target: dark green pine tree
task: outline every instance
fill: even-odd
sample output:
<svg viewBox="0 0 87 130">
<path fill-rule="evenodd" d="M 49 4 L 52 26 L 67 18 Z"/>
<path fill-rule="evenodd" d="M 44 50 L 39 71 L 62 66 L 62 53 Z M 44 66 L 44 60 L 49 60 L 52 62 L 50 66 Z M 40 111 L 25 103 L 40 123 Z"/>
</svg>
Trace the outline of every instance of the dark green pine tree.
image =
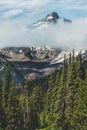
<svg viewBox="0 0 87 130">
<path fill-rule="evenodd" d="M 55 83 L 57 83 L 57 81 L 55 82 L 54 76 L 56 75 L 51 75 L 48 80 L 48 85 L 49 87 L 45 96 L 44 103 L 44 109 L 45 109 L 44 113 L 45 117 L 45 126 L 47 123 L 47 126 L 49 126 L 53 124 L 54 116 L 53 114 L 54 102 L 56 95 L 54 92 L 55 91 L 54 87 L 58 85 L 56 84 L 55 86 Z"/>
<path fill-rule="evenodd" d="M 85 80 L 84 84 L 83 81 L 80 87 L 79 86 L 77 98 L 75 102 L 75 104 L 72 120 L 72 124 L 74 129 L 79 130 L 87 130 L 87 80 Z"/>
<path fill-rule="evenodd" d="M 36 86 L 33 90 L 32 94 L 33 106 L 35 110 L 35 112 L 36 110 L 38 114 L 42 112 L 43 108 L 43 91 L 41 87 L 40 86 Z"/>
<path fill-rule="evenodd" d="M 57 99 L 55 103 L 55 110 L 54 108 L 56 115 L 56 123 L 58 128 L 62 130 L 65 130 L 67 128 L 65 122 L 66 117 L 65 116 L 66 103 L 65 100 L 66 94 L 66 90 L 67 76 L 67 62 L 64 62 L 64 66 L 61 71 L 60 80 L 60 85 L 58 87 L 57 95 Z"/>
<path fill-rule="evenodd" d="M 40 127 L 39 118 L 40 115 L 43 109 L 43 91 L 41 87 L 39 86 L 35 86 L 35 88 L 33 88 L 33 91 L 31 96 L 29 100 L 29 129 L 31 130 L 35 130 L 35 129 Z"/>
<path fill-rule="evenodd" d="M 60 129 L 64 130 L 65 128 L 65 126 L 63 126 L 65 119 L 65 113 L 64 115 L 66 105 L 65 103 L 66 89 L 67 73 L 67 67 L 66 54 L 64 57 L 64 67 L 61 69 L 60 74 L 57 75 L 55 82 L 54 82 L 52 78 L 50 81 L 50 83 L 52 83 L 51 85 L 53 86 L 51 87 L 47 90 L 51 90 L 47 92 L 47 96 L 50 97 L 46 99 L 48 99 L 47 102 L 49 103 L 48 107 L 49 105 L 48 109 L 49 108 L 47 112 L 46 120 L 48 128 L 51 129 L 51 128 L 55 130 L 59 128 Z"/>
<path fill-rule="evenodd" d="M 66 95 L 66 105 L 65 114 L 66 120 L 67 130 L 73 130 L 74 129 L 72 124 L 72 120 L 74 119 L 72 119 L 74 110 L 75 103 L 77 99 L 78 91 L 79 87 L 80 88 L 82 80 L 81 79 L 81 72 L 82 74 L 80 64 L 81 64 L 79 59 L 78 61 L 73 60 L 72 62 L 68 67 L 68 72 L 67 76 L 68 74 L 67 80 Z"/>
<path fill-rule="evenodd" d="M 28 128 L 25 130 L 36 130 L 39 126 L 39 120 L 37 112 L 35 109 L 35 106 L 33 104 L 33 99 L 31 97 L 29 100 L 29 111 L 28 116 L 29 114 L 28 123 Z"/>
<path fill-rule="evenodd" d="M 75 61 L 75 53 L 73 49 L 72 56 L 72 63 L 76 62 Z"/>
<path fill-rule="evenodd" d="M 6 109 L 7 121 L 7 126 L 5 130 L 24 130 L 23 125 L 23 117 L 21 111 L 21 109 L 19 103 L 17 93 L 17 89 L 16 91 L 15 87 L 13 83 L 10 87 L 9 97 L 8 98 L 8 103 L 7 101 L 8 105 Z"/>
<path fill-rule="evenodd" d="M 71 64 L 72 60 L 72 56 L 70 51 L 69 58 L 69 64 Z"/>
<path fill-rule="evenodd" d="M 0 77 L 0 130 L 5 130 L 6 124 L 6 117 L 4 109 L 2 103 L 2 81 Z"/>
<path fill-rule="evenodd" d="M 50 75 L 49 79 L 48 80 L 48 88 L 46 97 L 46 101 L 45 108 L 46 106 L 46 111 L 50 111 L 50 105 L 52 97 L 53 86 L 54 87 L 55 86 L 54 82 L 54 78 L 53 75 Z"/>
<path fill-rule="evenodd" d="M 8 97 L 10 89 L 11 81 L 12 83 L 12 78 L 10 69 L 10 65 L 9 65 L 6 70 L 5 73 L 5 75 L 3 87 L 3 103 L 4 109 L 6 109 L 8 105 Z"/>
<path fill-rule="evenodd" d="M 74 69 L 75 64 L 73 63 L 69 65 L 68 68 L 68 72 L 67 76 L 68 74 L 67 79 L 66 93 L 65 103 L 66 102 L 65 116 L 66 118 L 65 123 L 67 130 L 71 130 L 71 119 L 73 111 L 74 101 L 73 103 L 74 98 L 73 100 L 74 97 L 73 92 L 74 87 L 74 83 L 75 77 L 74 78 L 75 74 L 75 67 Z"/>
<path fill-rule="evenodd" d="M 23 118 L 24 121 L 24 126 L 26 130 L 28 130 L 29 120 L 29 109 L 28 96 L 28 88 L 27 83 L 25 83 L 24 88 L 23 94 L 25 98 L 24 113 L 23 111 L 24 117 L 23 116 L 24 120 Z"/>
</svg>

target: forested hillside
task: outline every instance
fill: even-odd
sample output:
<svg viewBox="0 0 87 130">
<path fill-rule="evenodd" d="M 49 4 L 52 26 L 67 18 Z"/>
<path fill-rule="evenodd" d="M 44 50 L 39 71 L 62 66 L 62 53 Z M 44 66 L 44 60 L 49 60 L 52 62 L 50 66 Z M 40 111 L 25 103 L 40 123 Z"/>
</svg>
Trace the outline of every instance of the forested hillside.
<svg viewBox="0 0 87 130">
<path fill-rule="evenodd" d="M 11 75 L 10 69 L 9 67 L 6 71 L 4 84 L 3 85 L 2 78 L 1 76 L 0 81 L 0 130 L 87 130 L 87 64 L 86 62 L 81 60 L 81 53 L 76 59 L 74 56 L 74 52 L 73 50 L 73 55 L 72 57 L 70 53 L 70 57 L 67 61 L 66 56 L 65 54 L 64 59 L 64 65 L 60 71 L 57 71 L 51 75 L 47 77 L 34 81 L 29 82 L 25 81 L 22 85 L 20 89 L 16 87 L 15 82 L 12 80 Z"/>
</svg>

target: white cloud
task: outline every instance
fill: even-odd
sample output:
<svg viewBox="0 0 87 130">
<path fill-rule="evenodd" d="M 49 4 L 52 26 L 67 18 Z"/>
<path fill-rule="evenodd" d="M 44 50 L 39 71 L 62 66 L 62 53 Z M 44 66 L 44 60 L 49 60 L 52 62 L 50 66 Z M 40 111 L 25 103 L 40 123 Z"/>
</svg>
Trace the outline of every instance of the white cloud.
<svg viewBox="0 0 87 130">
<path fill-rule="evenodd" d="M 41 0 L 2 0 L 4 1 L 0 0 L 0 5 L 1 7 L 0 11 L 5 11 L 1 14 L 5 16 L 9 14 L 7 13 L 11 13 L 11 17 L 13 13 L 14 16 L 14 12 L 13 11 L 17 12 L 14 10 L 29 10 L 30 12 L 30 10 L 34 11 L 35 10 L 43 7 L 49 3 L 51 1 L 49 0 L 43 0 L 45 1 Z"/>
<path fill-rule="evenodd" d="M 11 10 L 6 12 L 3 16 L 5 18 L 10 18 L 16 16 L 17 16 L 23 13 L 23 10 L 19 9 L 15 9 L 17 10 Z"/>
<path fill-rule="evenodd" d="M 71 23 L 65 23 L 61 20 L 57 23 L 59 24 L 50 25 L 46 28 L 47 27 L 40 29 L 29 29 L 27 32 L 23 27 L 15 25 L 17 24 L 11 21 L 2 23 L 1 25 L 0 32 L 0 47 L 7 46 L 21 46 L 38 45 L 47 45 L 55 47 L 70 48 L 78 48 L 87 49 L 87 18 L 83 18 L 85 19 L 80 19 L 76 20 Z"/>
<path fill-rule="evenodd" d="M 1 16 L 5 18 L 4 16 L 9 15 L 8 14 L 8 13 L 14 10 L 21 10 L 25 13 L 26 12 L 31 12 L 29 11 L 36 12 L 37 12 L 39 15 L 41 11 L 42 13 L 42 10 L 48 10 L 48 11 L 52 9 L 53 11 L 53 9 L 56 10 L 54 9 L 68 10 L 66 11 L 71 10 L 78 10 L 87 11 L 87 0 L 78 0 L 80 1 L 72 0 L 65 0 L 67 1 L 63 0 L 43 0 L 45 1 L 41 0 L 0 0 L 0 12 L 3 12 L 1 13 L 0 14 Z M 5 17 L 7 18 L 9 16 Z M 11 16 L 12 18 L 12 13 Z M 14 13 L 13 14 L 14 16 Z"/>
<path fill-rule="evenodd" d="M 7 21 L 9 22 L 5 22 L 1 24 L 0 31 L 0 49 L 1 47 L 12 46 L 24 46 L 29 45 L 30 42 L 28 41 L 30 41 L 29 38 L 26 37 L 26 34 L 24 29 L 19 26 L 15 25 L 18 24 L 14 22 L 14 23 L 11 21 Z M 27 39 L 27 43 L 26 41 Z"/>
<path fill-rule="evenodd" d="M 42 44 L 46 45 L 48 44 L 49 46 L 62 47 L 73 48 L 71 49 L 76 48 L 83 48 L 87 49 L 87 36 L 86 38 L 87 34 L 87 18 L 83 18 L 85 19 L 80 19 L 76 20 L 71 23 L 64 23 L 64 22 L 60 20 L 57 25 L 53 25 L 52 27 L 52 25 L 47 28 L 42 28 L 41 30 L 41 28 L 36 30 L 36 28 L 32 33 L 33 37 L 31 38 L 35 41 L 37 42 L 35 43 L 44 43 Z"/>
</svg>

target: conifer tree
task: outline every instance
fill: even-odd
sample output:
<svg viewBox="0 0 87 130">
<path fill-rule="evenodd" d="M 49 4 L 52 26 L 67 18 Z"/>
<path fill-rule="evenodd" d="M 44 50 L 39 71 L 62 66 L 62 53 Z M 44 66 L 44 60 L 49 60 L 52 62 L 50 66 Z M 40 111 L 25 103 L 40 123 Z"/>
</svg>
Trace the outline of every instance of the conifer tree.
<svg viewBox="0 0 87 130">
<path fill-rule="evenodd" d="M 66 90 L 67 76 L 67 65 L 66 63 L 62 69 L 60 77 L 60 85 L 58 87 L 57 95 L 57 99 L 55 103 L 55 107 L 56 117 L 56 121 L 55 119 L 56 123 L 54 124 L 57 124 L 57 127 L 62 130 L 68 129 L 67 128 L 64 122 L 65 122 L 65 114 L 66 104 L 65 100 L 66 94 Z"/>
<path fill-rule="evenodd" d="M 69 58 L 69 64 L 71 64 L 72 60 L 72 56 L 70 51 Z"/>
<path fill-rule="evenodd" d="M 26 130 L 28 130 L 29 124 L 29 104 L 28 97 L 29 99 L 28 95 L 29 97 L 28 92 L 28 86 L 26 81 L 25 83 L 23 93 L 23 94 L 25 98 L 24 109 L 23 107 L 24 111 L 23 109 L 24 119 L 23 118 L 24 122 L 24 126 Z"/>
<path fill-rule="evenodd" d="M 64 56 L 64 67 L 67 63 L 66 53 Z"/>
<path fill-rule="evenodd" d="M 54 105 L 53 100 L 56 100 L 53 98 L 55 94 L 54 95 L 53 90 L 55 86 L 54 80 L 55 82 L 53 75 L 50 75 L 49 79 L 48 80 L 48 87 L 49 85 L 45 99 L 45 107 L 44 105 L 45 109 L 46 121 L 47 124 L 51 124 L 52 122 L 53 116 L 52 115 L 52 111 L 54 106 L 52 105 Z M 51 117 L 51 118 L 50 119 L 50 117 Z"/>
<path fill-rule="evenodd" d="M 67 92 L 66 99 L 66 108 L 65 113 L 66 119 L 66 123 L 68 127 L 67 126 L 67 130 L 73 129 L 72 120 L 74 108 L 76 100 L 77 100 L 78 90 L 80 88 L 82 80 L 81 79 L 81 74 L 80 61 L 77 61 L 73 60 L 72 65 L 71 63 L 68 67 L 68 72 L 67 76 L 68 74 L 67 81 L 67 86 L 66 91 L 67 89 L 66 94 Z"/>
<path fill-rule="evenodd" d="M 36 127 L 34 128 L 38 128 L 40 125 L 39 121 L 39 117 L 42 112 L 43 108 L 43 91 L 41 87 L 39 86 L 35 86 L 35 88 L 33 90 L 31 98 L 32 102 L 32 103 L 31 107 L 32 106 L 31 110 L 32 108 L 31 112 L 31 114 L 33 109 L 32 119 L 33 125 L 34 126 Z M 36 120 L 36 124 L 35 121 L 33 123 L 33 119 L 34 120 Z"/>
<path fill-rule="evenodd" d="M 0 128 L 1 130 L 5 130 L 6 124 L 6 117 L 4 109 L 2 103 L 2 81 L 0 77 Z"/>
<path fill-rule="evenodd" d="M 3 105 L 5 110 L 8 105 L 8 97 L 10 89 L 11 81 L 12 83 L 12 78 L 10 69 L 10 65 L 6 68 L 4 81 L 3 90 Z"/>
<path fill-rule="evenodd" d="M 17 94 L 17 92 L 13 83 L 11 87 L 10 85 L 10 90 L 8 100 L 8 105 L 6 109 L 7 121 L 7 125 L 6 130 L 23 130 L 23 117 L 21 111 L 21 110 L 18 99 Z"/>
<path fill-rule="evenodd" d="M 52 90 L 55 85 L 54 84 L 54 80 L 52 75 L 51 75 L 48 80 L 48 88 L 45 99 L 45 111 L 46 113 L 50 112 L 50 106 L 52 103 L 51 98 L 52 100 Z"/>
<path fill-rule="evenodd" d="M 75 52 L 73 48 L 72 57 L 72 63 L 76 62 L 75 61 Z"/>
<path fill-rule="evenodd" d="M 86 130 L 87 128 L 87 82 L 83 83 L 82 81 L 82 83 L 78 90 L 78 94 L 76 99 L 75 104 L 73 115 L 72 120 L 72 124 L 74 128 L 74 129 L 79 130 Z"/>
</svg>

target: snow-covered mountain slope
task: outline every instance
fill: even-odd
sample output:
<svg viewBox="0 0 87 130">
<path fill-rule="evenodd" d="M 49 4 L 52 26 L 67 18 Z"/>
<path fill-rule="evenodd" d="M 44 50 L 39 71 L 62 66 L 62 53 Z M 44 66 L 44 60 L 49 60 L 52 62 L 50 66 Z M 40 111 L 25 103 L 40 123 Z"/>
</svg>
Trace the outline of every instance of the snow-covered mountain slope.
<svg viewBox="0 0 87 130">
<path fill-rule="evenodd" d="M 64 60 L 64 55 L 66 55 L 66 59 L 69 59 L 70 54 L 70 52 L 72 57 L 73 53 L 72 51 L 61 51 L 61 52 L 55 59 L 50 62 L 51 65 L 54 64 L 62 63 Z M 75 51 L 74 52 L 74 56 L 77 57 L 79 55 L 80 51 L 81 50 L 77 50 Z M 81 51 L 81 52 L 82 56 L 85 52 L 85 50 Z"/>
<path fill-rule="evenodd" d="M 73 51 L 69 50 L 63 50 L 59 49 L 51 48 L 48 46 L 40 47 L 32 46 L 34 47 L 27 48 L 23 47 L 19 48 L 4 48 L 1 53 L 5 53 L 4 54 L 0 54 L 0 75 L 4 77 L 6 68 L 7 68 L 9 63 L 11 66 L 11 72 L 13 75 L 15 79 L 14 79 L 16 83 L 19 83 L 23 81 L 24 80 L 23 76 L 24 77 L 29 80 L 31 80 L 41 78 L 49 75 L 53 73 L 57 70 L 60 70 L 62 66 L 63 68 L 64 62 L 64 55 L 66 55 L 67 62 L 69 59 L 71 53 L 71 57 L 72 57 L 74 53 L 74 57 L 77 57 L 81 52 L 81 56 L 83 60 L 87 61 L 87 51 L 83 50 L 76 50 Z M 20 53 L 20 49 L 22 54 L 23 53 L 24 54 L 22 58 L 19 58 Z M 27 52 L 27 60 L 21 60 L 25 58 L 26 58 L 26 50 Z M 14 61 L 13 55 L 14 55 L 17 54 L 16 57 L 16 58 Z M 10 55 L 10 52 L 13 52 L 13 54 L 11 53 Z M 32 58 L 29 57 L 31 56 Z M 18 58 L 19 60 L 16 59 Z M 28 52 L 29 50 L 29 54 Z"/>
</svg>

